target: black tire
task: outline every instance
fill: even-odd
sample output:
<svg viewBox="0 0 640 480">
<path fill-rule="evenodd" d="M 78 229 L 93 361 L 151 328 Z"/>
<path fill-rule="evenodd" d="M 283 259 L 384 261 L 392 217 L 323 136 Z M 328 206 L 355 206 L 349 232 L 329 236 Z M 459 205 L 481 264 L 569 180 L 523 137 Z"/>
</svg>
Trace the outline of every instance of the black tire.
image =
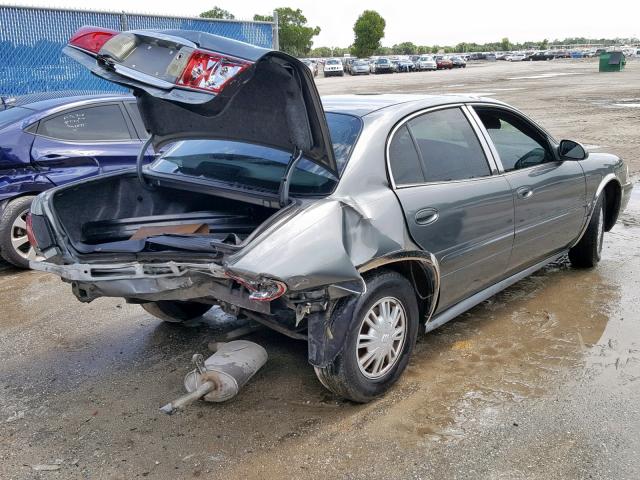
<svg viewBox="0 0 640 480">
<path fill-rule="evenodd" d="M 600 262 L 604 235 L 604 215 L 606 203 L 606 198 L 603 193 L 597 201 L 594 208 L 594 212 L 589 222 L 589 224 L 582 238 L 569 252 L 569 258 L 573 267 L 578 268 L 593 268 Z"/>
<path fill-rule="evenodd" d="M 164 321 L 172 323 L 181 323 L 201 317 L 203 315 L 212 308 L 212 305 L 204 304 L 196 302 L 182 301 L 158 301 L 140 304 L 143 309 L 152 315 Z"/>
<path fill-rule="evenodd" d="M 336 318 L 335 321 L 349 322 L 344 348 L 334 361 L 324 368 L 313 367 L 319 380 L 327 389 L 344 398 L 361 403 L 366 403 L 382 395 L 396 382 L 407 366 L 416 341 L 419 325 L 419 311 L 414 290 L 410 282 L 400 274 L 390 271 L 382 271 L 374 274 L 367 281 L 367 292 L 356 300 L 356 304 L 354 310 L 343 308 L 347 304 L 339 305 L 333 315 L 340 317 L 346 311 L 353 311 L 351 318 Z M 401 350 L 392 366 L 384 375 L 374 379 L 366 377 L 362 372 L 358 360 L 358 338 L 365 321 L 365 315 L 380 301 L 387 297 L 398 301 L 403 305 L 406 321 L 406 331 Z"/>
<path fill-rule="evenodd" d="M 20 251 L 12 245 L 13 226 L 15 221 L 29 211 L 32 202 L 35 196 L 23 196 L 10 201 L 2 213 L 0 220 L 0 254 L 4 260 L 17 267 L 25 269 L 29 269 L 29 260 L 23 255 L 25 252 Z"/>
</svg>

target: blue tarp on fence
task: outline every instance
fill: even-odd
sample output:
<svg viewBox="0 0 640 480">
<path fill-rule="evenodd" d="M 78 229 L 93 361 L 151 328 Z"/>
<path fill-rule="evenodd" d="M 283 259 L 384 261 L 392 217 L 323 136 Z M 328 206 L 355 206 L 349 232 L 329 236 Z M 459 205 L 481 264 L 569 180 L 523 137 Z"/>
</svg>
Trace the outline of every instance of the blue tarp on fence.
<svg viewBox="0 0 640 480">
<path fill-rule="evenodd" d="M 91 93 L 122 90 L 119 87 L 94 76 L 74 61 L 62 54 L 62 49 L 73 33 L 82 25 L 91 25 L 118 30 L 137 29 L 178 29 L 195 30 L 220 35 L 253 44 L 257 46 L 271 48 L 273 39 L 272 24 L 264 22 L 207 20 L 202 19 L 102 12 L 4 6 L 0 6 L 0 96 L 13 96 L 52 91 L 70 91 Z"/>
</svg>

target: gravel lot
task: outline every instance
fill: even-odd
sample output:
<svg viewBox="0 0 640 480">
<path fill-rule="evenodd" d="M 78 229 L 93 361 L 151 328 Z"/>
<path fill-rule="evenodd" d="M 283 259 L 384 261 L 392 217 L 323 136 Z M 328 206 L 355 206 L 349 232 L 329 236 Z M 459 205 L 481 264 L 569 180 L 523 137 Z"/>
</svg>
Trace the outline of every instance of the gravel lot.
<svg viewBox="0 0 640 480">
<path fill-rule="evenodd" d="M 90 304 L 78 304 L 69 287 L 54 277 L 0 266 L 0 479 L 159 478 L 313 478 L 626 479 L 640 479 L 640 239 L 640 188 L 635 189 L 630 207 L 606 239 L 601 265 L 593 271 L 576 271 L 559 261 L 419 340 L 415 356 L 399 384 L 385 398 L 365 406 L 340 401 L 322 389 L 306 360 L 306 345 L 265 330 L 249 337 L 266 347 L 271 359 L 236 399 L 224 404 L 197 403 L 185 412 L 168 417 L 157 408 L 182 392 L 182 380 L 194 352 L 207 353 L 207 343 L 221 333 L 224 314 L 214 309 L 204 321 L 186 328 L 162 324 L 139 308 L 117 300 L 98 300 Z M 386 92 L 452 93 L 473 92 L 501 99 L 522 109 L 560 138 L 571 138 L 624 156 L 633 172 L 639 173 L 640 61 L 631 61 L 623 73 L 598 74 L 596 61 L 473 64 L 464 70 L 358 77 L 316 79 L 322 94 Z"/>
</svg>

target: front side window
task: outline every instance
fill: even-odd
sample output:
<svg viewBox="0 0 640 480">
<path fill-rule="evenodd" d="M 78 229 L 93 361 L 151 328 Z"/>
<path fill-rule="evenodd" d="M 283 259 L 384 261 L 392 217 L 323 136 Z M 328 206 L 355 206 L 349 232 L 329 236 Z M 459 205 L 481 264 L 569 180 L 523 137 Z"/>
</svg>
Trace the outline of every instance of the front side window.
<svg viewBox="0 0 640 480">
<path fill-rule="evenodd" d="M 530 167 L 555 160 L 548 145 L 548 142 L 544 135 L 520 117 L 513 113 L 498 109 L 474 107 L 495 146 L 505 171 L 511 171 Z"/>
<path fill-rule="evenodd" d="M 277 192 L 290 157 L 291 153 L 269 147 L 228 140 L 186 140 L 177 143 L 150 166 L 151 171 L 225 183 L 268 192 Z M 326 116 L 338 168 L 340 173 L 343 171 L 361 130 L 362 122 L 360 118 L 348 114 L 327 113 Z M 295 194 L 324 195 L 330 193 L 338 181 L 322 167 L 306 159 L 302 159 L 292 176 L 290 191 Z"/>
<path fill-rule="evenodd" d="M 57 139 L 80 142 L 130 140 L 131 136 L 119 105 L 111 104 L 72 110 L 41 121 L 38 127 L 37 134 Z"/>
<path fill-rule="evenodd" d="M 426 182 L 431 182 L 460 180 L 488 176 L 491 172 L 481 145 L 474 131 L 460 108 L 448 108 L 427 113 L 411 120 L 407 124 L 417 146 L 421 159 Z"/>
</svg>

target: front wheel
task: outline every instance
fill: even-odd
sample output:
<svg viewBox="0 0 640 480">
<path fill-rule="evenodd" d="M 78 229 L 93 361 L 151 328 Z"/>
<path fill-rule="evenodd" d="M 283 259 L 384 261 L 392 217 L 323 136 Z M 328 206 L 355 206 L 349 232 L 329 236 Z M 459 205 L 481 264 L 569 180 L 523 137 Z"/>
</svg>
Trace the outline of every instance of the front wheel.
<svg viewBox="0 0 640 480">
<path fill-rule="evenodd" d="M 211 305 L 187 301 L 158 301 L 140 304 L 142 308 L 149 313 L 159 319 L 171 323 L 181 323 L 201 317 L 203 315 L 213 307 Z"/>
<path fill-rule="evenodd" d="M 334 318 L 335 321 L 349 322 L 349 327 L 342 352 L 325 368 L 315 367 L 315 373 L 322 384 L 333 393 L 356 402 L 366 403 L 385 393 L 398 379 L 406 367 L 416 341 L 419 322 L 419 312 L 414 290 L 410 282 L 397 272 L 385 271 L 376 274 L 368 279 L 366 293 L 357 299 L 351 318 Z M 340 316 L 344 310 L 338 307 L 334 315 Z"/>
<path fill-rule="evenodd" d="M 603 246 L 606 198 L 603 193 L 596 202 L 593 213 L 586 231 L 581 239 L 569 252 L 569 256 L 572 266 L 579 268 L 590 268 L 595 267 L 600 260 Z"/>
</svg>

